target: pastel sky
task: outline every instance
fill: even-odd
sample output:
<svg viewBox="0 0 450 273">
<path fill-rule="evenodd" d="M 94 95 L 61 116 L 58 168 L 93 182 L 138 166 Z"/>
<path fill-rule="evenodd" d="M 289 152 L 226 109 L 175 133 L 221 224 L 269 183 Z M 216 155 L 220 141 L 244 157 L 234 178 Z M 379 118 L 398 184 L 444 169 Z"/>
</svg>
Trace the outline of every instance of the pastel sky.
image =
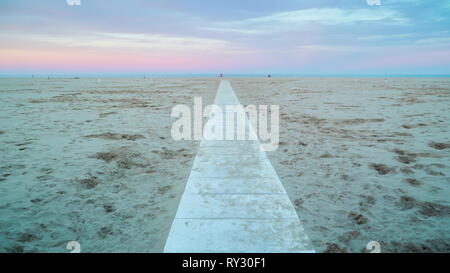
<svg viewBox="0 0 450 273">
<path fill-rule="evenodd" d="M 53 73 L 262 73 L 321 74 L 450 74 L 450 0 L 381 0 L 381 5 L 368 5 L 367 0 L 151 0 L 81 0 L 81 5 L 68 5 L 67 0 L 0 0 L 0 74 Z"/>
</svg>

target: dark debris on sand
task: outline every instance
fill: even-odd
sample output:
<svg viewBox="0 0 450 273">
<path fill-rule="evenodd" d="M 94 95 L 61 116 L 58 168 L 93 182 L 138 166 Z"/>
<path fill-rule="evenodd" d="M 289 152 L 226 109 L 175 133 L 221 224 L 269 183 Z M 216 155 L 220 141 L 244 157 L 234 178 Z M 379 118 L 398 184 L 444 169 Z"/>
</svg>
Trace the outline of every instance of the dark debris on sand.
<svg viewBox="0 0 450 273">
<path fill-rule="evenodd" d="M 39 238 L 37 235 L 30 233 L 21 233 L 17 239 L 17 241 L 23 243 L 27 243 L 35 241 L 40 240 L 40 236 Z"/>
<path fill-rule="evenodd" d="M 112 231 L 112 227 L 101 227 L 97 233 L 100 238 L 103 239 L 104 239 L 109 236 L 114 234 L 113 229 Z"/>
<path fill-rule="evenodd" d="M 370 168 L 378 172 L 379 175 L 386 175 L 394 171 L 394 169 L 384 164 L 377 164 L 373 163 L 369 165 Z"/>
<path fill-rule="evenodd" d="M 398 206 L 403 210 L 408 210 L 414 208 L 416 205 L 417 207 L 417 201 L 413 198 L 409 196 L 401 196 L 399 202 L 398 201 Z"/>
<path fill-rule="evenodd" d="M 348 217 L 359 225 L 366 224 L 368 222 L 368 218 L 364 216 L 361 214 L 355 212 L 351 212 Z"/>
<path fill-rule="evenodd" d="M 424 215 L 426 216 L 433 217 L 450 217 L 450 206 L 442 205 L 437 203 L 429 202 L 422 202 L 421 205 L 419 212 Z"/>
<path fill-rule="evenodd" d="M 427 240 L 423 242 L 411 242 L 399 241 L 385 242 L 383 243 L 389 252 L 400 253 L 425 253 L 436 252 L 447 253 L 450 248 L 450 244 L 446 238 L 440 239 Z"/>
<path fill-rule="evenodd" d="M 5 248 L 5 252 L 8 253 L 24 253 L 24 247 L 20 245 L 16 245 L 9 247 Z"/>
<path fill-rule="evenodd" d="M 408 178 L 403 181 L 405 182 L 412 186 L 420 186 L 421 184 L 421 182 L 416 179 L 410 178 Z"/>
<path fill-rule="evenodd" d="M 294 203 L 297 208 L 303 208 L 303 205 L 304 201 L 300 198 L 299 198 L 295 200 Z"/>
<path fill-rule="evenodd" d="M 172 187 L 173 186 L 168 185 L 167 186 L 163 186 L 158 188 L 157 191 L 158 193 L 162 195 L 168 192 Z"/>
<path fill-rule="evenodd" d="M 418 201 L 410 196 L 401 196 L 398 205 L 402 210 L 408 210 L 416 208 L 418 209 L 420 214 L 430 217 L 450 217 L 450 206 L 443 205 L 438 203 L 425 201 L 427 202 Z"/>
<path fill-rule="evenodd" d="M 93 158 L 100 160 L 103 160 L 107 162 L 108 163 L 112 161 L 117 159 L 118 155 L 114 153 L 110 152 L 100 152 L 90 156 L 88 157 Z"/>
<path fill-rule="evenodd" d="M 88 189 L 92 189 L 96 187 L 100 182 L 100 181 L 97 177 L 93 176 L 90 177 L 85 179 L 83 179 L 79 180 L 79 184 L 83 186 L 84 188 Z"/>
<path fill-rule="evenodd" d="M 347 248 L 339 246 L 338 244 L 332 243 L 327 243 L 327 247 L 324 252 L 327 253 L 345 253 L 349 252 Z"/>
<path fill-rule="evenodd" d="M 111 140 L 127 140 L 134 141 L 138 139 L 142 139 L 146 137 L 143 136 L 138 134 L 124 134 L 114 133 L 106 132 L 108 133 L 96 134 L 84 136 L 87 138 L 99 138 Z"/>
<path fill-rule="evenodd" d="M 403 150 L 398 149 L 394 149 L 393 152 L 399 155 L 397 158 L 399 162 L 400 162 L 407 165 L 412 163 L 416 162 L 417 155 L 416 154 L 407 152 Z"/>
<path fill-rule="evenodd" d="M 187 149 L 171 150 L 165 147 L 162 147 L 162 150 L 154 150 L 151 152 L 157 154 L 163 159 L 174 159 L 180 156 L 182 156 L 186 158 L 192 158 L 194 155 L 188 150 Z"/>
<path fill-rule="evenodd" d="M 106 213 L 110 213 L 115 211 L 115 207 L 114 209 L 113 205 L 109 204 L 105 204 L 104 206 L 103 204 L 103 207 Z"/>
<path fill-rule="evenodd" d="M 450 143 L 446 143 L 430 142 L 432 143 L 427 144 L 431 147 L 435 149 L 440 150 L 449 149 L 450 147 Z"/>
<path fill-rule="evenodd" d="M 92 158 L 105 161 L 105 162 L 109 163 L 113 161 L 117 163 L 117 167 L 124 169 L 140 168 L 144 168 L 148 167 L 148 163 L 145 160 L 140 153 L 134 152 L 126 148 L 122 147 L 121 149 L 113 151 L 103 152 L 99 152 L 95 154 L 89 156 L 89 158 Z"/>
</svg>

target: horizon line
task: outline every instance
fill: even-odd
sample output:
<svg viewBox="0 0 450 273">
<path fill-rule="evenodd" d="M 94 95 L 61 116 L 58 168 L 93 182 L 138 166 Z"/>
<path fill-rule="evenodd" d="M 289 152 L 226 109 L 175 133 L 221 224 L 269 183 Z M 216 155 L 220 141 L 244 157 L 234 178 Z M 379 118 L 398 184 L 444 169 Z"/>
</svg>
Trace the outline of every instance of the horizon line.
<svg viewBox="0 0 450 273">
<path fill-rule="evenodd" d="M 69 73 L 65 72 L 33 73 L 0 73 L 0 78 L 72 78 L 74 79 L 83 77 L 86 78 L 132 78 L 143 77 L 147 78 L 164 77 L 217 77 L 221 74 L 225 77 L 268 77 L 269 75 L 272 77 L 364 77 L 384 77 L 382 78 L 391 77 L 395 78 L 408 77 L 450 77 L 450 74 L 421 74 L 407 73 L 403 74 L 399 73 L 388 73 L 384 74 L 378 73 L 367 73 L 365 74 L 349 73 L 272 73 L 194 73 L 179 73 L 175 72 L 167 73 L 142 73 L 132 72 L 110 73 L 95 72 L 89 73 Z"/>
</svg>

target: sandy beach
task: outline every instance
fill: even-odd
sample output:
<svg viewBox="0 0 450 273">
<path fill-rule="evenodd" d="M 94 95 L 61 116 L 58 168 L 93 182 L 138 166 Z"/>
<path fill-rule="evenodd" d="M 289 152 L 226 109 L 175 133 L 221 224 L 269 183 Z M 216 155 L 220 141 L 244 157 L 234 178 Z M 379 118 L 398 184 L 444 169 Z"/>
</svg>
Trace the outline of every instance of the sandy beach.
<svg viewBox="0 0 450 273">
<path fill-rule="evenodd" d="M 79 241 L 82 252 L 161 252 L 178 205 L 199 142 L 177 142 L 172 140 L 170 130 L 173 120 L 170 116 L 171 108 L 179 103 L 192 105 L 194 96 L 202 96 L 205 103 L 212 103 L 219 81 L 213 78 L 204 79 L 0 79 L 0 131 L 1 153 L 0 178 L 0 252 L 70 252 L 65 248 L 68 241 Z"/>
<path fill-rule="evenodd" d="M 316 250 L 320 252 L 368 252 L 365 247 L 369 241 L 380 242 L 382 252 L 450 252 L 450 142 L 449 123 L 450 80 L 446 78 L 393 78 L 386 81 L 382 78 L 317 78 L 238 79 L 232 79 L 232 84 L 242 104 L 276 104 L 280 106 L 280 148 L 274 152 L 268 152 L 268 156 L 278 173 Z"/>
<path fill-rule="evenodd" d="M 192 105 L 194 96 L 202 97 L 205 106 L 213 102 L 219 83 L 217 78 L 38 79 L 0 79 L 0 149 L 2 156 L 0 166 L 0 252 L 66 252 L 66 242 L 75 240 L 81 243 L 82 252 L 161 252 L 174 217 L 197 151 L 199 141 L 175 141 L 171 138 L 170 129 L 175 119 L 170 117 L 171 108 L 178 104 Z M 450 82 L 449 78 L 391 78 L 386 82 L 381 78 L 231 78 L 230 82 L 242 104 L 280 105 L 280 148 L 267 154 L 281 180 L 314 247 L 317 252 L 367 252 L 366 246 L 369 241 L 379 241 L 382 252 L 450 252 L 450 140 L 449 125 Z"/>
</svg>

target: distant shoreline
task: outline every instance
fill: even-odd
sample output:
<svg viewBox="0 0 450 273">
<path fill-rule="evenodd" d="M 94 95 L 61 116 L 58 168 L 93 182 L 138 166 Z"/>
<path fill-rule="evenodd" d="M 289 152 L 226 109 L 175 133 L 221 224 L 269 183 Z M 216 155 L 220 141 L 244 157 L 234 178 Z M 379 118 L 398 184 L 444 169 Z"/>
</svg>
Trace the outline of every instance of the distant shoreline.
<svg viewBox="0 0 450 273">
<path fill-rule="evenodd" d="M 50 74 L 0 74 L 0 78 L 4 79 L 11 78 L 34 78 L 38 79 L 47 78 L 69 79 L 92 78 L 158 78 L 203 78 L 218 77 L 219 74 L 190 74 L 186 73 L 172 74 L 149 74 L 147 75 L 141 74 L 70 74 Z M 298 77 L 307 78 L 321 78 L 319 77 L 328 78 L 450 78 L 450 75 L 430 74 L 388 74 L 384 75 L 380 74 L 269 74 L 275 78 L 292 78 Z M 224 73 L 224 76 L 230 78 L 249 78 L 254 77 L 256 78 L 267 77 L 268 74 L 228 74 Z"/>
</svg>

